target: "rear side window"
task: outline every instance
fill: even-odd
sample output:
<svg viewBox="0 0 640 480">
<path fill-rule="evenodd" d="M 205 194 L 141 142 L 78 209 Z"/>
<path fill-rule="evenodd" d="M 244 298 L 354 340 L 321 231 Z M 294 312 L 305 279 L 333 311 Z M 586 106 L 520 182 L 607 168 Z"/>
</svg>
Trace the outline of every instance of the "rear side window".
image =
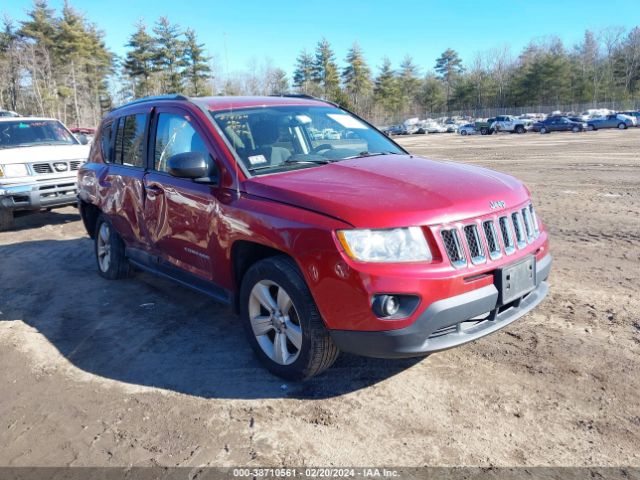
<svg viewBox="0 0 640 480">
<path fill-rule="evenodd" d="M 118 119 L 115 137 L 113 163 L 136 167 L 145 168 L 144 154 L 145 138 L 145 131 L 147 120 L 147 114 L 137 114 L 124 117 Z"/>
<path fill-rule="evenodd" d="M 111 155 L 111 150 L 112 126 L 112 122 L 108 122 L 103 124 L 100 134 L 100 142 L 102 151 L 103 161 L 109 164 L 112 160 Z"/>
</svg>

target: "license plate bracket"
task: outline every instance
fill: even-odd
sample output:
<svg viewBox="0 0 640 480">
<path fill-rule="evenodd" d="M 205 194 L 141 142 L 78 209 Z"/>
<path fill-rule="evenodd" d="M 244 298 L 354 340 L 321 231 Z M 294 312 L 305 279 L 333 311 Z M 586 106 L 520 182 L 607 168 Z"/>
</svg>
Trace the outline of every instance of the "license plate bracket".
<svg viewBox="0 0 640 480">
<path fill-rule="evenodd" d="M 496 287 L 499 293 L 498 304 L 503 305 L 507 304 L 523 296 L 534 289 L 536 285 L 536 267 L 535 256 L 531 255 L 518 262 L 497 270 L 495 277 Z"/>
</svg>

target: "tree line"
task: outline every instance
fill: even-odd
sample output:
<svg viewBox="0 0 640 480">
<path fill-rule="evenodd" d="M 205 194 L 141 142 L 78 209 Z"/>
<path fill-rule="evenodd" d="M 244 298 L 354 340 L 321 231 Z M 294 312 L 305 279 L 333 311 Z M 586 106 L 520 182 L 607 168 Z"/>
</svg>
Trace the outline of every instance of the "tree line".
<svg viewBox="0 0 640 480">
<path fill-rule="evenodd" d="M 23 113 L 56 117 L 71 125 L 96 125 L 104 111 L 117 104 L 147 95 L 178 93 L 196 96 L 208 95 L 277 94 L 291 91 L 322 97 L 351 109 L 369 119 L 380 123 L 437 112 L 464 111 L 470 113 L 483 109 L 540 105 L 548 106 L 589 103 L 637 101 L 640 97 L 640 28 L 610 27 L 597 32 L 587 30 L 578 45 L 566 46 L 558 37 L 532 41 L 516 56 L 507 46 L 477 53 L 465 63 L 454 49 L 448 48 L 431 65 L 419 66 L 409 54 L 395 67 L 387 57 L 374 69 L 357 41 L 350 48 L 341 63 L 328 39 L 321 39 L 312 50 L 303 49 L 296 58 L 292 77 L 266 59 L 261 64 L 254 60 L 245 72 L 223 74 L 192 28 L 183 29 L 162 16 L 150 26 L 138 21 L 128 40 L 124 56 L 118 57 L 106 47 L 102 31 L 66 1 L 59 14 L 44 0 L 35 0 L 24 21 L 15 22 L 5 16 L 0 34 L 0 107 Z"/>
</svg>

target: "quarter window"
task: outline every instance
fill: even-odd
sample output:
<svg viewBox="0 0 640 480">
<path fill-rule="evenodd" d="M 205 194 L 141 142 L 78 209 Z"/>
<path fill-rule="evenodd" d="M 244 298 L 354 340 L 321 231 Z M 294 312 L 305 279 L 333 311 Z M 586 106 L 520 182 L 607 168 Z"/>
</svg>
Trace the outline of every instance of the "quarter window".
<svg viewBox="0 0 640 480">
<path fill-rule="evenodd" d="M 188 152 L 201 152 L 205 157 L 209 155 L 207 148 L 202 138 L 190 123 L 190 117 L 181 115 L 165 113 L 161 113 L 158 117 L 158 121 L 155 142 L 155 147 L 154 160 L 155 170 L 164 172 L 168 171 L 167 162 L 170 157 L 177 154 Z"/>
</svg>

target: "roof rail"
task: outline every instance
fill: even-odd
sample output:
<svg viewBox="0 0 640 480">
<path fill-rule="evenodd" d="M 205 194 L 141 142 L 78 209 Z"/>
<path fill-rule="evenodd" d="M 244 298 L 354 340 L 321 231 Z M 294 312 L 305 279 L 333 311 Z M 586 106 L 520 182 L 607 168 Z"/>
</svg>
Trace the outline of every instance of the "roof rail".
<svg viewBox="0 0 640 480">
<path fill-rule="evenodd" d="M 167 94 L 163 95 L 160 95 L 143 97 L 121 105 L 115 108 L 114 110 L 128 106 L 143 103 L 164 100 L 190 100 L 187 96 L 180 94 Z"/>
<path fill-rule="evenodd" d="M 311 95 L 303 93 L 281 93 L 277 94 L 271 94 L 268 96 L 275 97 L 300 98 L 309 99 L 320 101 L 334 106 L 338 106 L 338 104 L 329 100 L 328 100 Z"/>
</svg>

